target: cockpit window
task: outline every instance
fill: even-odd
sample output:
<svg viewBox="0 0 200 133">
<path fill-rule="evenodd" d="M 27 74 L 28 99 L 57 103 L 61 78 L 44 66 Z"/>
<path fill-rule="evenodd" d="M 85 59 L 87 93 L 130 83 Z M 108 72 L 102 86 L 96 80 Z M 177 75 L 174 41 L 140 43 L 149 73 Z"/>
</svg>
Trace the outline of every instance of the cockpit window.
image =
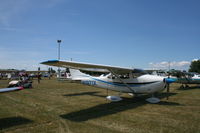
<svg viewBox="0 0 200 133">
<path fill-rule="evenodd" d="M 140 69 L 135 69 L 131 72 L 134 74 L 135 73 L 147 74 L 148 73 L 144 70 Z"/>
<path fill-rule="evenodd" d="M 107 77 L 110 79 L 115 79 L 118 78 L 114 75 L 111 74 Z"/>
<path fill-rule="evenodd" d="M 133 78 L 146 74 L 147 74 L 147 72 L 143 70 L 139 69 L 134 69 L 132 72 Z"/>
<path fill-rule="evenodd" d="M 122 79 L 129 79 L 130 78 L 129 74 L 122 74 L 124 75 L 120 75 L 118 76 Z"/>
<path fill-rule="evenodd" d="M 129 74 L 125 74 L 116 76 L 111 74 L 107 77 L 110 79 L 115 79 L 119 78 L 124 79 L 129 79 L 129 77 L 130 79 Z"/>
</svg>

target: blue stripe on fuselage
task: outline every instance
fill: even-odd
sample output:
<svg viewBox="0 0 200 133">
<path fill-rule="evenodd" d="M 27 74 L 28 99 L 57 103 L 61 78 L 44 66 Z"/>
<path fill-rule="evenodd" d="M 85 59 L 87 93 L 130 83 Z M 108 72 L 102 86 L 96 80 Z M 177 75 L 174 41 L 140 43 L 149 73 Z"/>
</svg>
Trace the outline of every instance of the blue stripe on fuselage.
<svg viewBox="0 0 200 133">
<path fill-rule="evenodd" d="M 143 85 L 150 84 L 158 82 L 161 82 L 159 81 L 152 82 L 140 83 L 127 83 L 127 85 L 123 83 L 118 83 L 110 82 L 98 79 L 91 77 L 90 78 L 92 79 L 96 81 L 97 81 L 107 84 L 116 86 L 125 87 L 128 85 L 128 86 L 133 87 L 138 87 Z"/>
</svg>

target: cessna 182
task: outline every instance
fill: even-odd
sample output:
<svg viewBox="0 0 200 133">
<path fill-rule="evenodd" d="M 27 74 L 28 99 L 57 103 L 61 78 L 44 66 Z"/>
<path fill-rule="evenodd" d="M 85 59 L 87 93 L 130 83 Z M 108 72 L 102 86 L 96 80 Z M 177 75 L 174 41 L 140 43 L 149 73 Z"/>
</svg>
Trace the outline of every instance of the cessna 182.
<svg viewBox="0 0 200 133">
<path fill-rule="evenodd" d="M 71 78 L 73 80 L 78 81 L 83 84 L 94 86 L 98 87 L 112 90 L 117 91 L 121 93 L 130 93 L 135 95 L 140 94 L 152 94 L 152 97 L 145 100 L 151 103 L 157 103 L 161 100 L 153 96 L 154 93 L 162 91 L 169 86 L 170 83 L 174 82 L 174 80 L 169 78 L 164 78 L 160 76 L 146 74 L 143 70 L 139 69 L 127 68 L 123 67 L 119 67 L 104 65 L 93 64 L 76 62 L 69 61 L 49 60 L 48 61 L 42 62 L 40 63 L 42 64 L 52 66 L 62 67 L 66 68 L 70 68 Z M 99 77 L 95 77 L 81 72 L 79 69 L 84 69 L 82 68 L 92 69 L 96 68 L 97 69 L 103 69 L 109 71 L 110 73 L 106 75 L 102 75 Z M 118 101 L 122 100 L 122 98 L 118 96 L 107 96 L 107 99 L 113 101 Z"/>
</svg>

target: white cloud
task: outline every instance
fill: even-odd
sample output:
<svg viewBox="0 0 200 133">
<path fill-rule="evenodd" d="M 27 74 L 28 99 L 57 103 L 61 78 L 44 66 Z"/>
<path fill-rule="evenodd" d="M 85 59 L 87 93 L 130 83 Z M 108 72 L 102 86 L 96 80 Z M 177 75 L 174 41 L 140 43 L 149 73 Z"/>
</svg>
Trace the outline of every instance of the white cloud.
<svg viewBox="0 0 200 133">
<path fill-rule="evenodd" d="M 200 59 L 194 59 L 191 61 L 196 61 L 200 60 Z"/>
<path fill-rule="evenodd" d="M 15 49 L 0 47 L 0 58 L 1 62 L 0 65 L 0 69 L 6 69 L 10 68 L 19 69 L 36 70 L 38 67 L 42 67 L 40 68 L 43 69 L 47 70 L 48 67 L 44 65 L 38 64 L 42 61 L 50 59 L 57 58 L 57 54 L 55 51 L 55 56 L 53 55 L 49 56 L 45 51 L 41 50 L 31 49 L 26 48 L 19 50 L 21 49 Z M 61 59 L 63 59 L 62 57 L 66 57 L 70 55 L 77 55 L 82 56 L 80 55 L 90 54 L 90 53 L 82 51 L 69 51 L 67 52 L 63 51 L 62 53 L 61 51 Z"/>
<path fill-rule="evenodd" d="M 164 62 L 152 63 L 154 62 L 149 63 L 150 68 L 155 69 L 168 69 L 170 67 L 172 69 L 188 69 L 189 66 L 191 62 L 189 61 L 181 61 L 177 62 L 175 61 L 171 62 L 163 61 Z"/>
<path fill-rule="evenodd" d="M 35 70 L 39 66 L 39 62 L 41 62 L 40 58 L 41 58 L 43 54 L 38 51 L 29 51 L 23 50 L 25 51 L 19 51 L 15 49 L 0 48 L 0 61 L 1 59 L 0 69 L 9 69 L 7 68 L 22 69 Z"/>
</svg>

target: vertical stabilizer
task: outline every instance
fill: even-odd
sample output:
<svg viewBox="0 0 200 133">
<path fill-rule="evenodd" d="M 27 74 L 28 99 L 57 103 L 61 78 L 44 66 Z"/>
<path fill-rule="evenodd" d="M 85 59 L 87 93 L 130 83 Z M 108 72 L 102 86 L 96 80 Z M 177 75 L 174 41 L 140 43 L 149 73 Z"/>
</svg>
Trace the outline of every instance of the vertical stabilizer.
<svg viewBox="0 0 200 133">
<path fill-rule="evenodd" d="M 72 80 L 80 80 L 88 78 L 90 75 L 83 73 L 79 70 L 75 69 L 70 69 L 72 68 L 69 69 L 71 76 Z"/>
</svg>

